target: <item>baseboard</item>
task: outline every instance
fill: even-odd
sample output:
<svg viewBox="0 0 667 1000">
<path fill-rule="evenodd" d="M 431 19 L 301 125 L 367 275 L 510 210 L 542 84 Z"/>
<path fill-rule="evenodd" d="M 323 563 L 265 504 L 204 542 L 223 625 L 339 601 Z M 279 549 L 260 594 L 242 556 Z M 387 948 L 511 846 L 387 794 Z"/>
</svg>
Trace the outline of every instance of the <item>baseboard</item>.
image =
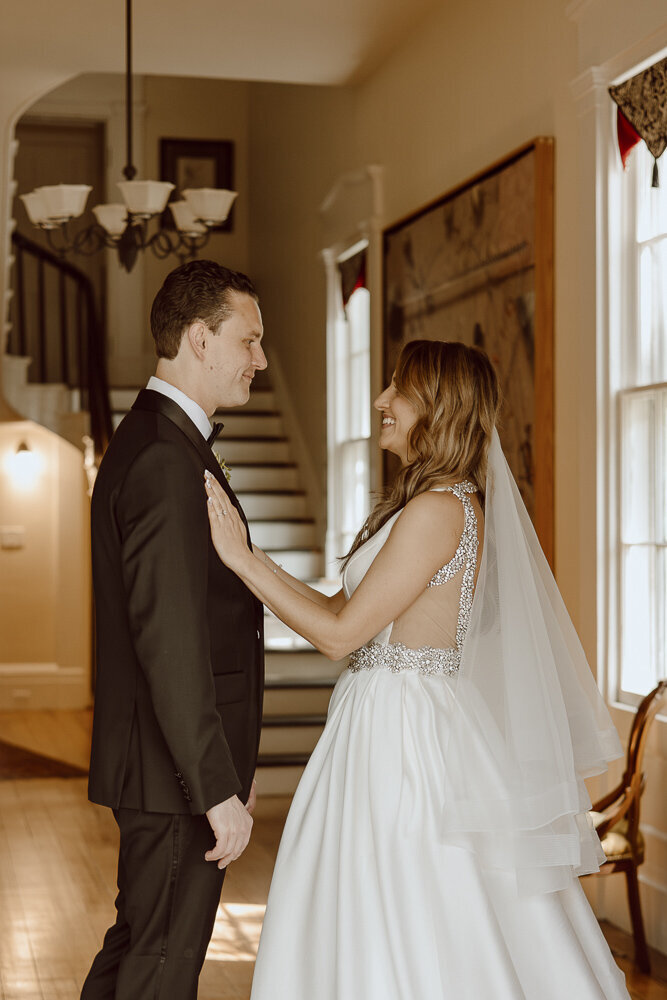
<svg viewBox="0 0 667 1000">
<path fill-rule="evenodd" d="M 87 707 L 91 701 L 89 678 L 84 668 L 63 666 L 53 663 L 2 663 L 0 667 L 0 710 L 61 709 L 73 710 Z"/>
</svg>

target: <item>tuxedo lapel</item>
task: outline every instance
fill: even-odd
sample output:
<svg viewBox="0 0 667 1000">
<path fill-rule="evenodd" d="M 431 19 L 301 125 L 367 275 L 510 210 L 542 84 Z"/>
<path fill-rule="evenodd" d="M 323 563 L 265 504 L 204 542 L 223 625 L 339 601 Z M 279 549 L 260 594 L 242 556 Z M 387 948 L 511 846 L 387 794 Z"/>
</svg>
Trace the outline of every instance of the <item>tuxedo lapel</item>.
<svg viewBox="0 0 667 1000">
<path fill-rule="evenodd" d="M 145 389 L 139 393 L 132 409 L 145 410 L 159 413 L 168 419 L 179 428 L 199 454 L 206 468 L 211 471 L 224 490 L 230 500 L 239 512 L 248 531 L 248 524 L 243 510 L 235 494 L 231 488 L 214 452 L 205 440 L 196 425 L 179 405 L 170 398 L 155 390 Z"/>
</svg>

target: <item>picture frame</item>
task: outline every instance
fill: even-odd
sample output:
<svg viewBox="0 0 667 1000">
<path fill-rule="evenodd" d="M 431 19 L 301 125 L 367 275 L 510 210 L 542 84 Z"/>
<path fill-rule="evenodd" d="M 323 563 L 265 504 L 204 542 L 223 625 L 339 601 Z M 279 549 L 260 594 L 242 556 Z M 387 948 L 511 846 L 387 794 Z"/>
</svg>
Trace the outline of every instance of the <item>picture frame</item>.
<svg viewBox="0 0 667 1000">
<path fill-rule="evenodd" d="M 538 137 L 383 231 L 383 384 L 389 384 L 401 346 L 412 339 L 452 340 L 482 347 L 490 355 L 499 373 L 504 400 L 499 421 L 499 431 L 504 450 L 549 563 L 554 566 L 554 399 L 553 376 L 554 293 L 554 140 L 549 137 Z M 385 483 L 396 474 L 392 456 L 385 456 Z"/>
<path fill-rule="evenodd" d="M 200 187 L 222 188 L 232 190 L 234 183 L 234 143 L 230 140 L 205 140 L 166 138 L 160 138 L 160 180 L 174 183 L 175 187 L 169 199 L 170 202 L 180 200 L 184 189 Z M 212 232 L 232 232 L 234 227 L 234 206 L 224 223 L 210 228 Z M 162 216 L 162 225 L 167 228 L 174 228 L 173 217 L 167 208 Z"/>
</svg>

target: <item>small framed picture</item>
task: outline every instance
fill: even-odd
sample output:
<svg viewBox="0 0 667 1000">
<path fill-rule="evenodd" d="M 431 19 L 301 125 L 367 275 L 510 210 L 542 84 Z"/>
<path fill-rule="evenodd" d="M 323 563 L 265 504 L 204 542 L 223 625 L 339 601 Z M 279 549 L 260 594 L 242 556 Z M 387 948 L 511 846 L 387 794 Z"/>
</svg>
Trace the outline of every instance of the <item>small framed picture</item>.
<svg viewBox="0 0 667 1000">
<path fill-rule="evenodd" d="M 189 188 L 216 188 L 233 189 L 234 145 L 230 140 L 201 140 L 162 138 L 160 142 L 160 180 L 174 183 L 175 187 L 169 200 L 174 201 L 181 200 L 183 191 Z M 233 232 L 234 207 L 225 222 L 211 229 L 215 232 Z M 163 214 L 163 227 L 174 228 L 173 218 L 170 211 L 166 210 Z"/>
</svg>

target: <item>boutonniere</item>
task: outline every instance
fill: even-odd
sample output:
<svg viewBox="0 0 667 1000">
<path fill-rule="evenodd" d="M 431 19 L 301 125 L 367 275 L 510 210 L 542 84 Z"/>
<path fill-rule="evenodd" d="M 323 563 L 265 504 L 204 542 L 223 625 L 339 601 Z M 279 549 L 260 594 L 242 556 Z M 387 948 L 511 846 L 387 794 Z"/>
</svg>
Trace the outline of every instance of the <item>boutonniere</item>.
<svg viewBox="0 0 667 1000">
<path fill-rule="evenodd" d="M 230 482 L 231 480 L 231 471 L 227 465 L 225 459 L 216 451 L 214 451 L 215 456 L 224 474 L 227 481 Z"/>
</svg>

